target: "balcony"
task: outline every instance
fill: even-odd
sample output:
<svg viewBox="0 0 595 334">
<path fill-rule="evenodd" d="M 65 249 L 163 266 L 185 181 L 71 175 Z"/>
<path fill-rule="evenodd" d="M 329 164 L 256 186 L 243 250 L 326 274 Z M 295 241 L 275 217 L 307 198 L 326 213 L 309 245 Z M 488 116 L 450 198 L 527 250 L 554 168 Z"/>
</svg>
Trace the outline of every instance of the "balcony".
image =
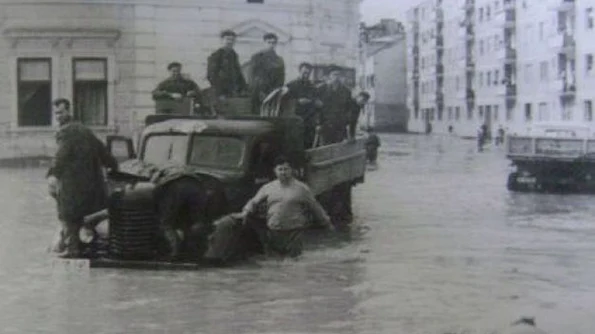
<svg viewBox="0 0 595 334">
<path fill-rule="evenodd" d="M 516 84 L 507 84 L 506 87 L 505 91 L 506 99 L 509 100 L 513 99 L 516 100 L 517 93 L 517 89 Z"/>
<path fill-rule="evenodd" d="M 443 10 L 439 8 L 439 9 L 436 10 L 436 21 L 439 22 L 444 22 L 444 14 Z"/>
<path fill-rule="evenodd" d="M 561 79 L 561 84 L 560 97 L 564 99 L 571 99 L 575 97 L 576 93 L 576 85 L 574 80 L 570 80 L 564 79 L 562 81 Z"/>
<path fill-rule="evenodd" d="M 576 42 L 574 38 L 571 34 L 565 33 L 562 38 L 562 44 L 560 50 L 559 48 L 559 52 L 568 56 L 571 56 L 575 54 L 575 52 Z"/>
<path fill-rule="evenodd" d="M 511 29 L 509 28 L 514 28 L 516 25 L 516 14 L 515 10 L 507 10 L 505 13 L 505 14 L 504 28 Z"/>
<path fill-rule="evenodd" d="M 517 53 L 516 49 L 512 48 L 506 48 L 505 52 L 504 53 L 504 63 L 506 64 L 510 64 L 516 62 L 517 57 Z"/>
<path fill-rule="evenodd" d="M 575 9 L 575 1 L 573 0 L 565 0 L 561 1 L 557 8 L 558 11 L 561 12 L 565 12 L 574 11 Z"/>
<path fill-rule="evenodd" d="M 505 11 L 508 10 L 514 10 L 515 8 L 515 0 L 504 0 L 503 4 L 503 8 Z"/>
</svg>

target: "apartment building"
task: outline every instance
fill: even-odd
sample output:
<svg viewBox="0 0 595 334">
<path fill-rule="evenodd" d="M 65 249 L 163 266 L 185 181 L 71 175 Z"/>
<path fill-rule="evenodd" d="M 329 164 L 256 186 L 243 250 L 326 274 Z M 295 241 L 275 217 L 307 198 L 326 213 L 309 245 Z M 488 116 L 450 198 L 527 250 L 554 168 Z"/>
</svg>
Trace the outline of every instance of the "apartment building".
<svg viewBox="0 0 595 334">
<path fill-rule="evenodd" d="M 206 63 L 208 55 L 220 46 L 219 32 L 232 28 L 238 35 L 236 50 L 244 67 L 248 67 L 250 56 L 264 47 L 261 35 L 269 31 L 279 35 L 278 51 L 285 59 L 287 81 L 297 77 L 299 62 L 309 61 L 319 69 L 329 64 L 337 64 L 353 74 L 348 83 L 354 84 L 357 61 L 360 0 L 309 0 L 305 1 L 279 0 L 174 0 L 167 2 L 156 0 L 115 1 L 111 0 L 82 1 L 78 0 L 0 0 L 0 54 L 0 134 L 3 138 L 0 148 L 0 156 L 46 154 L 42 149 L 53 147 L 55 126 L 50 105 L 52 98 L 65 97 L 74 101 L 75 117 L 100 133 L 118 132 L 128 134 L 135 130 L 155 108 L 150 94 L 158 82 L 168 75 L 166 65 L 173 60 L 184 64 L 183 72 L 203 88 L 209 87 L 206 77 Z"/>
<path fill-rule="evenodd" d="M 360 122 L 364 127 L 373 126 L 379 131 L 389 131 L 402 132 L 406 131 L 408 114 L 406 108 L 406 95 L 407 91 L 406 80 L 406 44 L 403 24 L 393 19 L 384 19 L 377 24 L 368 27 L 362 26 L 362 34 L 360 63 L 357 70 L 359 79 L 358 86 L 360 90 L 367 91 L 371 96 L 370 102 L 366 105 L 365 110 L 361 117 Z"/>
<path fill-rule="evenodd" d="M 558 121 L 588 123 L 593 122 L 594 75 L 593 62 L 595 47 L 590 41 L 595 35 L 593 25 L 595 4 L 586 0 L 433 0 L 422 2 L 409 11 L 407 28 L 411 37 L 408 43 L 408 61 L 410 130 L 421 132 L 429 130 L 444 133 L 450 130 L 462 136 L 475 136 L 480 125 L 485 124 L 493 131 L 502 126 L 512 132 L 524 132 L 532 122 Z"/>
</svg>

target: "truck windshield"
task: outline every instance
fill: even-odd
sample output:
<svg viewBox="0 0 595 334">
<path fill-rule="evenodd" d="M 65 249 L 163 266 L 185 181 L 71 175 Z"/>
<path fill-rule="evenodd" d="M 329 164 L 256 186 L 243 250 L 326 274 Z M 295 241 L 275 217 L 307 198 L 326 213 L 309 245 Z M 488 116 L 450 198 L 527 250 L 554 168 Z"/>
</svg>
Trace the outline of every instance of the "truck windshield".
<svg viewBox="0 0 595 334">
<path fill-rule="evenodd" d="M 184 134 L 179 134 L 175 135 L 169 134 L 164 134 L 160 135 L 150 135 L 145 143 L 143 158 L 144 161 L 152 164 L 161 165 L 170 163 L 181 164 L 185 164 L 188 140 L 188 136 Z"/>
<path fill-rule="evenodd" d="M 236 168 L 241 165 L 245 147 L 244 141 L 237 137 L 221 136 L 216 136 L 194 135 L 192 140 L 189 164 L 212 167 L 231 168 Z"/>
</svg>

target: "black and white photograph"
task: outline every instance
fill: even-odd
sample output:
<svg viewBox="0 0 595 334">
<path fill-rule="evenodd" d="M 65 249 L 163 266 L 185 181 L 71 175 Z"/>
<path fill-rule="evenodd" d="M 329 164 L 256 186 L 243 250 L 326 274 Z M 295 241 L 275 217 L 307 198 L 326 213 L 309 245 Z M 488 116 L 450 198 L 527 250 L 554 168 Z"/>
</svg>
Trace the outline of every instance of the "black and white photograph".
<svg viewBox="0 0 595 334">
<path fill-rule="evenodd" d="M 594 334 L 595 326 L 595 0 L 0 0 L 0 265 L 0 334 L 475 334 Z"/>
</svg>

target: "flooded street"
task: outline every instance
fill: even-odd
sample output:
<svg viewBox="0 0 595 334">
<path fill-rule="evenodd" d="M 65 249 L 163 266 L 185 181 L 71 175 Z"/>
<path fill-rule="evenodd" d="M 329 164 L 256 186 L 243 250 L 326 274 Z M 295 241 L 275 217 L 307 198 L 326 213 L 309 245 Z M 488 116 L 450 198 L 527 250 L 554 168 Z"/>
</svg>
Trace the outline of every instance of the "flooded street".
<svg viewBox="0 0 595 334">
<path fill-rule="evenodd" d="M 263 261 L 225 269 L 207 269 L 196 272 L 162 272 L 94 269 L 90 272 L 62 275 L 51 270 L 51 257 L 45 252 L 57 224 L 54 205 L 47 193 L 43 169 L 0 170 L 2 226 L 0 237 L 0 333 L 380 333 L 435 334 L 458 333 L 488 333 L 523 316 L 534 316 L 539 327 L 551 333 L 592 333 L 595 323 L 592 312 L 595 307 L 595 195 L 510 194 L 505 187 L 508 165 L 502 149 L 493 147 L 482 153 L 475 152 L 475 142 L 448 137 L 383 135 L 378 170 L 367 173 L 366 182 L 354 191 L 354 209 L 358 220 L 352 236 L 312 237 L 300 261 Z"/>
</svg>

